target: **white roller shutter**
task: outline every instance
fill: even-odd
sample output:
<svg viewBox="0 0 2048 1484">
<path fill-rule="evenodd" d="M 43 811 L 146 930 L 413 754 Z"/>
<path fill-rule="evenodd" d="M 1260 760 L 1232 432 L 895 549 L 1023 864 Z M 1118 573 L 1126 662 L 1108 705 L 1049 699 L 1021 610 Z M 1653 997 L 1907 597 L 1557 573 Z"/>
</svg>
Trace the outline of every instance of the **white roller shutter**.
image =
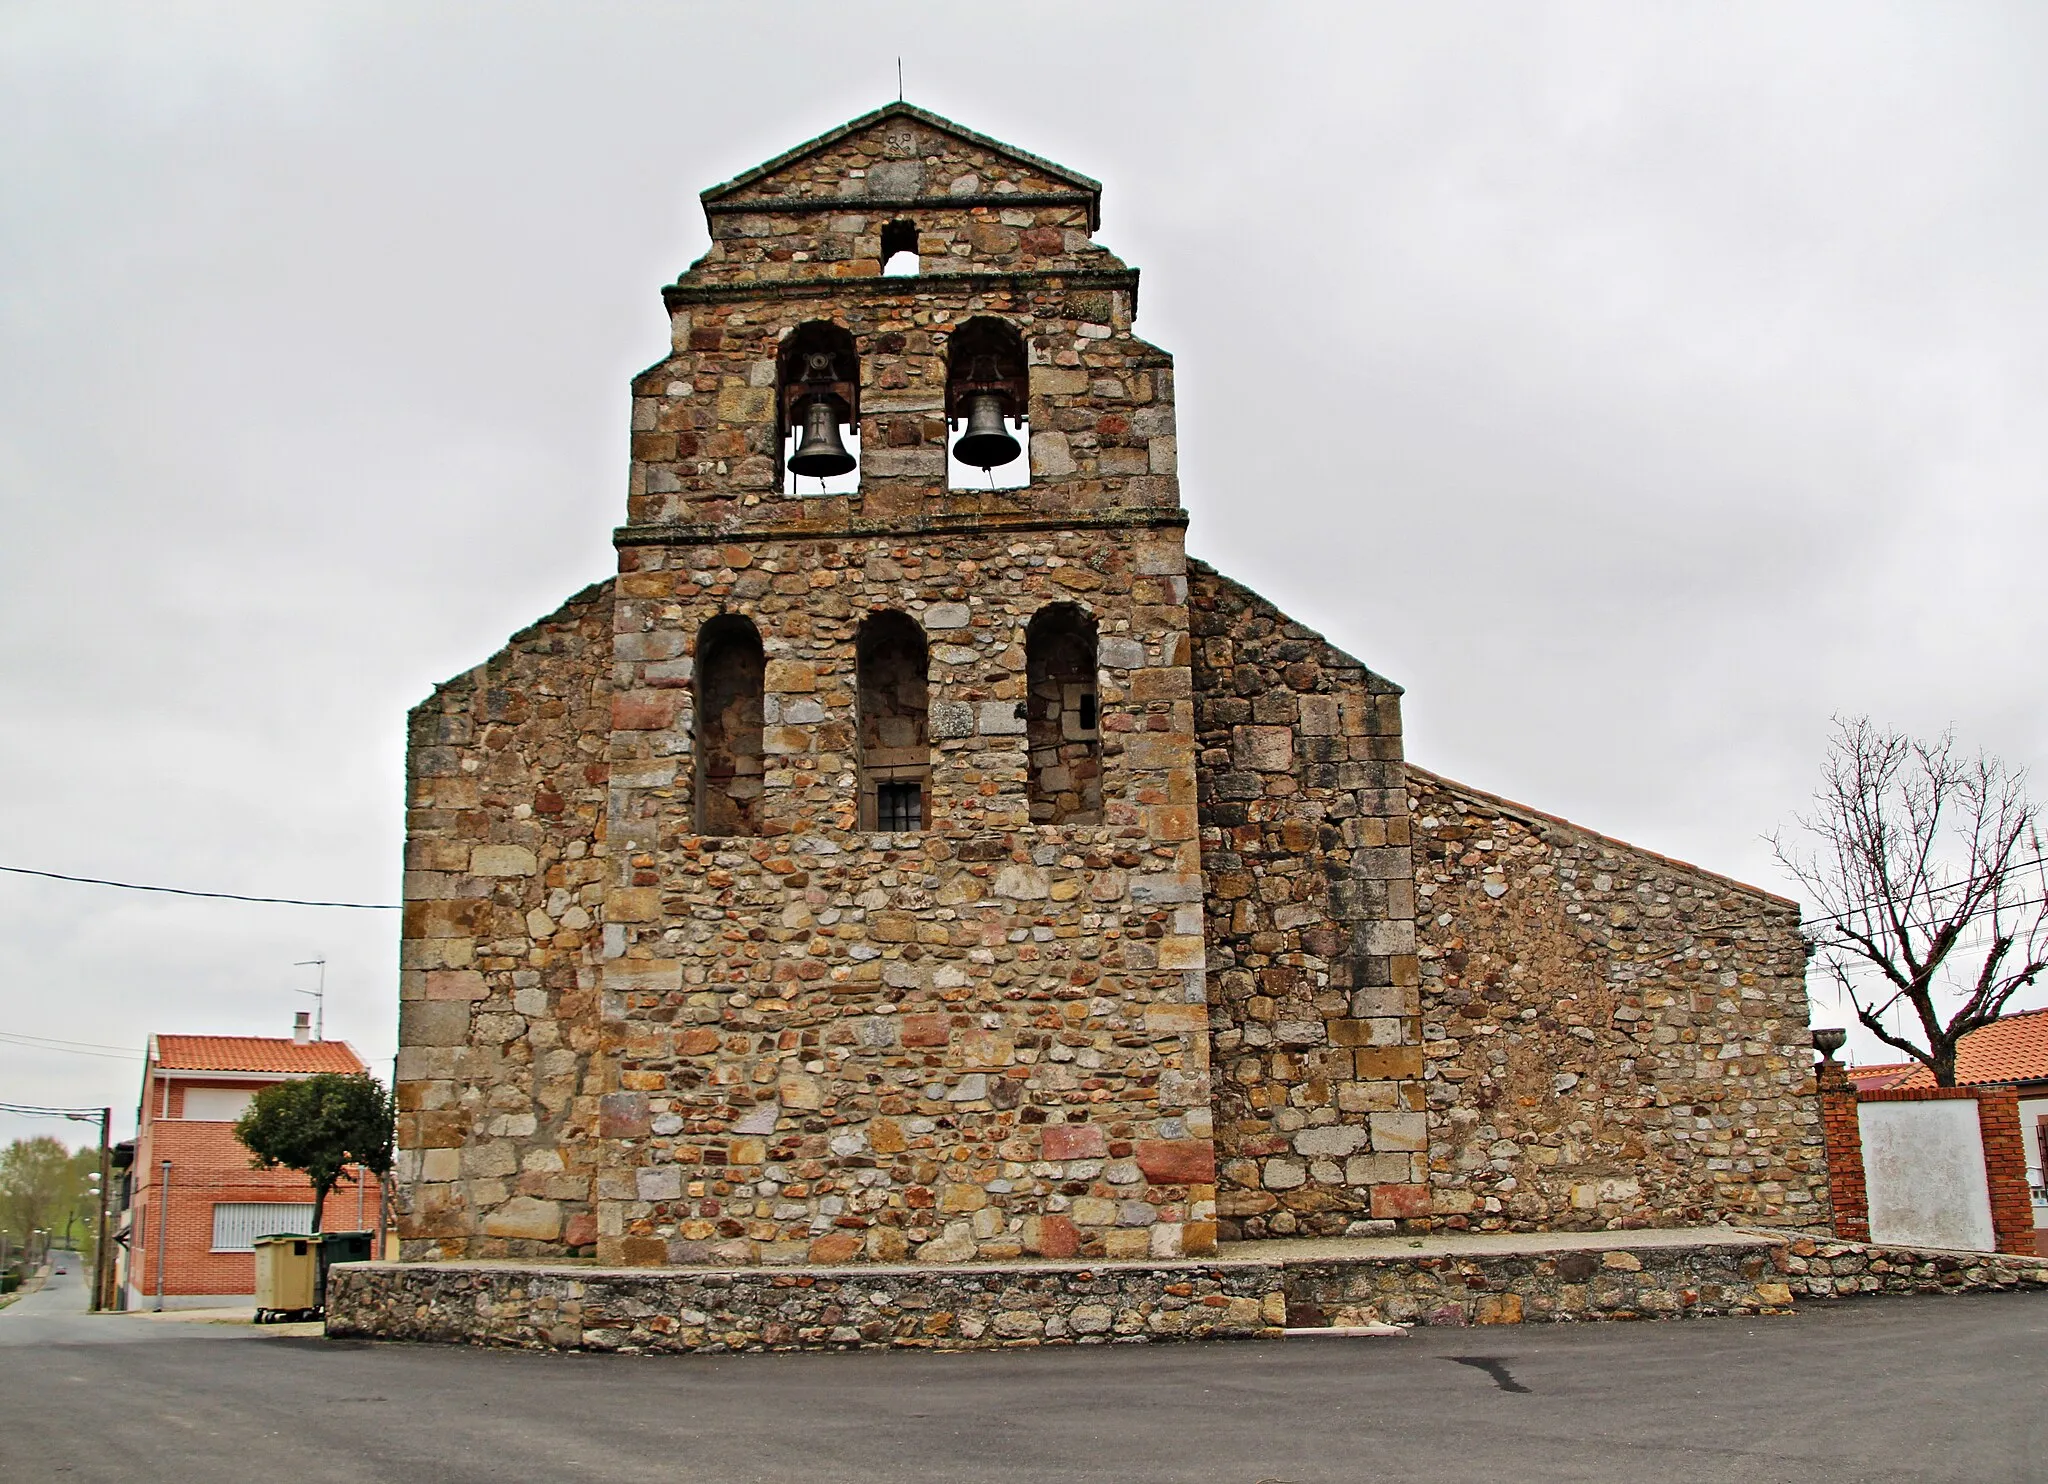
<svg viewBox="0 0 2048 1484">
<path fill-rule="evenodd" d="M 305 1233 L 311 1225 L 314 1209 L 311 1203 L 216 1203 L 213 1208 L 214 1217 L 212 1251 L 252 1251 L 256 1238 L 279 1232 Z"/>
</svg>

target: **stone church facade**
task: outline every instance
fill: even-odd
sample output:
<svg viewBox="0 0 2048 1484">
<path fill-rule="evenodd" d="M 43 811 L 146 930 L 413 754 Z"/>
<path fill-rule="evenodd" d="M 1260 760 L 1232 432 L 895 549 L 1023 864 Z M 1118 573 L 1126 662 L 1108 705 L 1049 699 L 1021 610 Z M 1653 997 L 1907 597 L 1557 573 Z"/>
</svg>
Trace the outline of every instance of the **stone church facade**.
<svg viewBox="0 0 2048 1484">
<path fill-rule="evenodd" d="M 703 193 L 713 246 L 665 292 L 673 349 L 633 383 L 631 477 L 615 576 L 585 589 L 413 711 L 410 734 L 395 1189 L 407 1259 L 588 1257 L 619 1265 L 1198 1257 L 1233 1239 L 1455 1229 L 1593 1229 L 1710 1222 L 1825 1227 L 1828 1199 L 1794 904 L 1435 776 L 1404 759 L 1399 688 L 1186 551 L 1176 472 L 1173 360 L 1133 334 L 1139 275 L 1096 242 L 1097 183 L 908 105 L 893 104 Z M 1029 450 L 1006 467 L 962 463 L 962 429 Z"/>
</svg>

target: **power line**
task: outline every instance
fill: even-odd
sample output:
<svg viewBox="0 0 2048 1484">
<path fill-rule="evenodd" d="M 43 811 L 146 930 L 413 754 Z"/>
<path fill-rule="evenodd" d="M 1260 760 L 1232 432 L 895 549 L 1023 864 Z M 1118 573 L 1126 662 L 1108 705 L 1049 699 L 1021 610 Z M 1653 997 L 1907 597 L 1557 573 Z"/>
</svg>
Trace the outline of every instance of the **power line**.
<svg viewBox="0 0 2048 1484">
<path fill-rule="evenodd" d="M 120 1050 L 110 1047 L 95 1048 L 93 1043 L 67 1043 L 44 1038 L 5 1032 L 0 1032 L 0 1042 L 25 1046 L 33 1049 L 110 1059 L 143 1060 L 145 1055 L 140 1052 Z"/>
<path fill-rule="evenodd" d="M 1999 903 L 1999 911 L 2017 911 L 2030 907 L 2048 905 L 2048 896 L 2040 896 Z M 1933 924 L 1908 921 L 1904 926 L 1930 935 L 1948 923 Z M 1849 935 L 1838 927 L 1835 937 L 1826 939 L 1821 946 L 1844 946 L 1843 942 Z M 1872 936 L 1888 938 L 1893 930 L 1888 923 L 1877 923 L 1873 929 Z M 1980 939 L 1970 942 L 1957 941 L 1951 948 L 1981 947 L 1989 945 L 1990 939 Z M 1966 922 L 1973 927 L 1979 925 L 1978 920 L 1992 915 L 1988 907 Z M 1862 909 L 1875 916 L 1877 908 Z M 1819 921 L 1837 921 L 1840 919 L 1820 919 Z M 1809 928 L 1812 924 L 1801 924 L 1802 928 Z"/>
<path fill-rule="evenodd" d="M 399 904 L 379 904 L 356 902 L 300 899 L 197 890 L 157 885 L 147 885 L 26 868 L 0 865 L 0 872 L 135 891 L 254 903 L 357 910 L 401 910 Z"/>
<path fill-rule="evenodd" d="M 55 1117 L 77 1120 L 97 1120 L 105 1110 L 101 1108 L 71 1108 L 17 1104 L 9 1102 L 0 1102 L 0 1113 L 9 1113 L 30 1116 Z"/>
<path fill-rule="evenodd" d="M 1999 873 L 1989 872 L 1968 876 L 1942 886 L 1929 887 L 1912 893 L 1912 897 L 1945 895 L 1979 882 L 1990 880 L 1995 876 L 2019 871 L 2027 867 L 2048 863 L 2048 854 L 2010 863 Z M 1878 911 L 1878 904 L 1872 904 L 1822 916 L 1804 919 L 1800 926 L 1810 927 L 1820 924 L 1844 921 L 1849 918 Z M 2007 909 L 2039 904 L 2043 899 L 2037 898 L 2026 901 L 2000 904 Z M 1921 924 L 1907 924 L 1912 926 L 1926 927 Z"/>
</svg>

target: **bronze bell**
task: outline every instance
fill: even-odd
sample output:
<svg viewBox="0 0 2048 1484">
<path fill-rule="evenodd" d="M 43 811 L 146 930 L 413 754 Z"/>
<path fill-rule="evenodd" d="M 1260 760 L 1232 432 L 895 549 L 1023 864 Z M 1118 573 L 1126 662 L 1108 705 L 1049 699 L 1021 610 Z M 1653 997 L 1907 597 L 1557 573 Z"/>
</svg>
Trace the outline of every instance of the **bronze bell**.
<svg viewBox="0 0 2048 1484">
<path fill-rule="evenodd" d="M 803 440 L 786 465 L 796 475 L 823 479 L 849 472 L 856 467 L 856 459 L 845 447 L 840 436 L 837 409 L 832 399 L 820 396 L 805 403 L 804 432 Z"/>
<path fill-rule="evenodd" d="M 1003 413 L 1004 399 L 996 392 L 979 392 L 969 397 L 966 429 L 955 445 L 954 454 L 962 462 L 985 469 L 1007 464 L 1019 456 L 1021 448 L 1017 440 L 1006 430 Z"/>
</svg>

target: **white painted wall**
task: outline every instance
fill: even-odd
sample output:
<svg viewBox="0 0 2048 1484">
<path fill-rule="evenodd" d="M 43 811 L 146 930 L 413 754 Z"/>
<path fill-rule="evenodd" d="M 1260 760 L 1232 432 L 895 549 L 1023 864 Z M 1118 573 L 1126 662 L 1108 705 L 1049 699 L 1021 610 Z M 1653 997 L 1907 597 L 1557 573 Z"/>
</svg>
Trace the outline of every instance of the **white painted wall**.
<svg viewBox="0 0 2048 1484">
<path fill-rule="evenodd" d="M 1951 1100 L 1861 1103 L 1858 1110 L 1873 1242 L 1990 1252 L 1996 1245 L 1976 1100 Z"/>
<path fill-rule="evenodd" d="M 2048 1098 L 2023 1099 L 2018 1103 L 2020 1124 L 2026 1150 L 2027 1176 L 2033 1199 L 2035 1228 L 2048 1228 L 2048 1179 L 2044 1179 L 2043 1142 L 2048 1136 Z"/>
</svg>

